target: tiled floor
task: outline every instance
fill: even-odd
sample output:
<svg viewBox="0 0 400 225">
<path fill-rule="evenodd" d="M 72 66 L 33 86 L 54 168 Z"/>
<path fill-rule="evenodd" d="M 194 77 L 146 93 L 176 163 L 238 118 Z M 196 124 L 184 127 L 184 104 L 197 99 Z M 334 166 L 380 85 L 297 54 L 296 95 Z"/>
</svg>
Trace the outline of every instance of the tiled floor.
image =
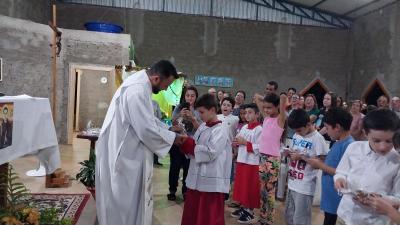
<svg viewBox="0 0 400 225">
<path fill-rule="evenodd" d="M 172 202 L 167 200 L 166 195 L 168 192 L 168 180 L 169 160 L 167 158 L 160 161 L 165 165 L 155 168 L 154 179 L 154 208 L 153 225 L 176 225 L 180 224 L 183 207 L 183 201 L 181 195 L 178 195 L 178 199 L 177 202 Z M 22 180 L 33 193 L 47 192 L 45 193 L 88 193 L 88 192 L 83 185 L 75 181 L 72 184 L 71 188 L 51 189 L 46 189 L 44 183 L 44 178 L 26 177 L 25 172 L 35 167 L 38 161 L 34 156 L 27 156 L 13 161 L 12 164 L 20 176 Z M 79 171 L 80 165 L 77 163 L 88 158 L 89 152 L 89 141 L 78 139 L 74 139 L 73 145 L 61 145 L 60 147 L 62 162 L 62 168 L 69 174 L 73 176 Z M 87 209 L 82 215 L 79 224 L 86 225 L 94 224 L 95 210 L 94 202 L 93 200 L 88 203 Z M 323 216 L 320 212 L 318 207 L 313 207 L 313 225 L 322 224 Z M 283 203 L 278 202 L 277 219 L 275 224 L 278 225 L 285 224 L 283 219 L 284 207 Z M 226 224 L 239 224 L 236 220 L 230 217 L 231 210 L 227 207 L 225 211 Z"/>
</svg>

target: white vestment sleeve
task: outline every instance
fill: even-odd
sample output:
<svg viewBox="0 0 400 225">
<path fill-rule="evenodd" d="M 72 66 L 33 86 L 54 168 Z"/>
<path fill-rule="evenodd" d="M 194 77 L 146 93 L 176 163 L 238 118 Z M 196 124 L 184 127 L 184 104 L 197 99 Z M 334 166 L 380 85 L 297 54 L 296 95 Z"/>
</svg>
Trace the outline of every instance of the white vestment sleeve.
<svg viewBox="0 0 400 225">
<path fill-rule="evenodd" d="M 251 141 L 252 143 L 253 150 L 254 154 L 259 155 L 260 151 L 259 150 L 259 140 L 262 132 L 262 128 L 263 127 L 259 126 L 257 127 L 256 127 L 254 132 L 254 136 Z"/>
<path fill-rule="evenodd" d="M 176 135 L 175 133 L 168 130 L 167 128 L 159 126 L 159 124 L 155 121 L 158 120 L 154 115 L 151 99 L 150 97 L 146 95 L 145 89 L 141 86 L 137 85 L 127 88 L 125 92 L 126 96 L 125 101 L 123 105 L 126 116 L 138 137 L 145 146 L 154 153 L 162 157 L 163 157 L 167 154 L 175 139 Z"/>
<path fill-rule="evenodd" d="M 334 181 L 335 181 L 340 178 L 342 178 L 346 180 L 351 167 L 349 155 L 352 150 L 353 145 L 350 144 L 348 147 L 339 163 L 338 168 L 337 166 L 336 171 L 334 177 Z"/>
<path fill-rule="evenodd" d="M 208 143 L 196 144 L 194 151 L 196 164 L 197 163 L 199 163 L 210 162 L 217 158 L 218 155 L 225 151 L 226 144 L 228 140 L 228 135 L 227 137 L 226 129 L 221 127 L 218 128 L 213 130 Z"/>
</svg>

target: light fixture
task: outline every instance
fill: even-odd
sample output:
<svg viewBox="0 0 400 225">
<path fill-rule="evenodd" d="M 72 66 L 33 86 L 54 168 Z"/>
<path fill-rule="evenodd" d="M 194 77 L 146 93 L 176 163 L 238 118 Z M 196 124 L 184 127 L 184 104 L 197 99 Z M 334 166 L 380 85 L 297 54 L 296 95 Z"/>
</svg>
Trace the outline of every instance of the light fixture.
<svg viewBox="0 0 400 225">
<path fill-rule="evenodd" d="M 100 80 L 100 81 L 102 84 L 106 84 L 108 81 L 107 77 L 102 77 Z"/>
</svg>

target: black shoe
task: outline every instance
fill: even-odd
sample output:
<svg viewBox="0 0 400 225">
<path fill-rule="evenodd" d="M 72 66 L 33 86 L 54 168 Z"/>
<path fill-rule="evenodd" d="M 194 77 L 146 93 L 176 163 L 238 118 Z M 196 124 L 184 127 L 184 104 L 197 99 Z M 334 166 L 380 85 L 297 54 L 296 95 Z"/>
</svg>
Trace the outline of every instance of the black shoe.
<svg viewBox="0 0 400 225">
<path fill-rule="evenodd" d="M 248 210 L 243 210 L 243 212 L 239 219 L 238 218 L 238 222 L 244 224 L 248 224 L 253 223 L 254 218 L 254 214 L 247 211 Z"/>
<path fill-rule="evenodd" d="M 171 193 L 167 195 L 168 200 L 171 201 L 175 201 L 176 199 L 176 195 L 173 193 Z"/>
<path fill-rule="evenodd" d="M 231 216 L 235 218 L 240 218 L 245 210 L 242 208 L 240 208 L 231 213 Z"/>
<path fill-rule="evenodd" d="M 163 164 L 157 161 L 158 162 L 154 162 L 154 165 L 161 166 L 163 166 Z"/>
</svg>

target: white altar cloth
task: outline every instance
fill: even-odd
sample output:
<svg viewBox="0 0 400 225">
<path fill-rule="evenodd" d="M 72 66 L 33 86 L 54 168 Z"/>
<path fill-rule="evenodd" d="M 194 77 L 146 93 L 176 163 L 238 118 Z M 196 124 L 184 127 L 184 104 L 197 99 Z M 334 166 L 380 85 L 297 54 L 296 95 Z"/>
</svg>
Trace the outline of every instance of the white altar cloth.
<svg viewBox="0 0 400 225">
<path fill-rule="evenodd" d="M 18 96 L 8 96 L 0 97 L 0 120 L 4 121 L 4 114 L 3 110 L 6 105 L 9 109 L 7 120 L 12 122 L 12 145 L 0 149 L 0 164 L 6 163 L 22 156 L 30 154 L 35 155 L 39 158 L 40 164 L 43 165 L 47 174 L 53 173 L 61 164 L 57 138 L 51 112 L 49 101 L 47 98 L 38 98 L 25 95 Z"/>
</svg>

